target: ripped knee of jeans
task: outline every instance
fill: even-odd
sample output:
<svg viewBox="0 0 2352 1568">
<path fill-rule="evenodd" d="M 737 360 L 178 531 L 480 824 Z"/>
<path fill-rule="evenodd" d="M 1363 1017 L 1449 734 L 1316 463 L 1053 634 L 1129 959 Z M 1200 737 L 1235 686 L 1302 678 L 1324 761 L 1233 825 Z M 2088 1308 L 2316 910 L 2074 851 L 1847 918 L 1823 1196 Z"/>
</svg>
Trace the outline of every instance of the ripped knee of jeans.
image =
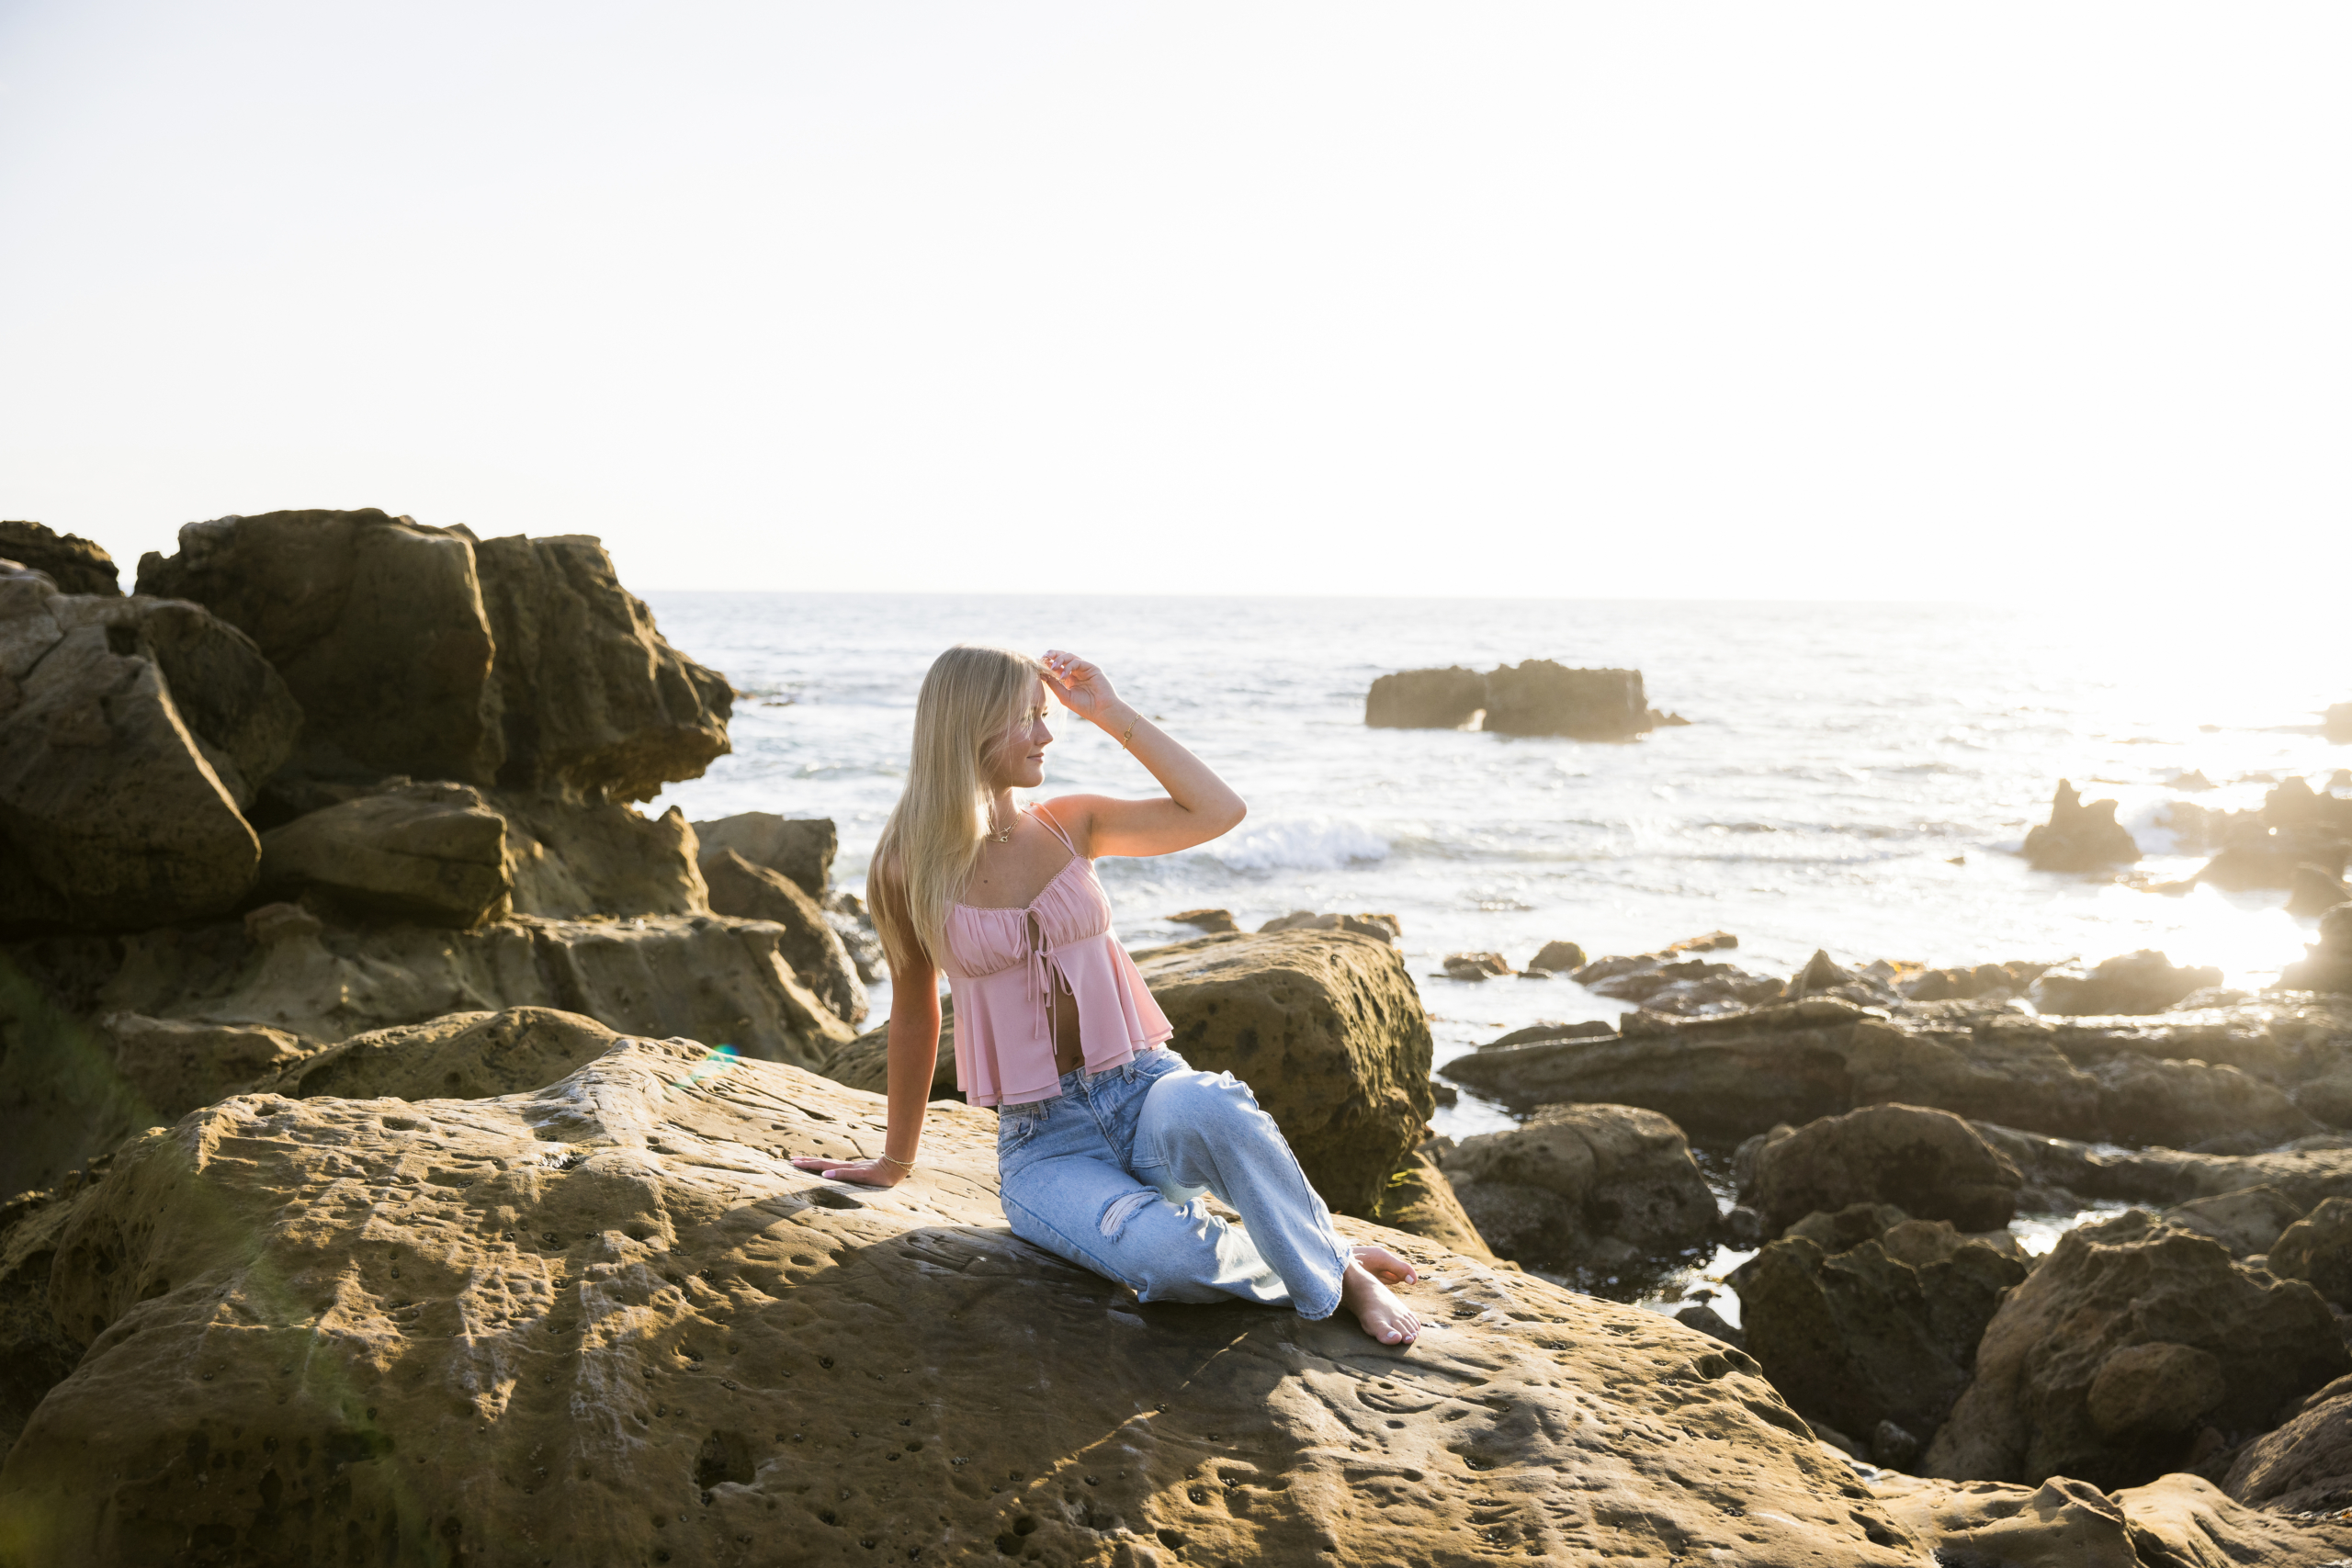
<svg viewBox="0 0 2352 1568">
<path fill-rule="evenodd" d="M 1105 1206 L 1099 1223 L 1099 1232 L 1105 1239 L 1116 1239 L 1135 1214 L 1155 1202 L 1161 1201 L 1160 1193 L 1148 1189 L 1141 1189 L 1119 1196 Z"/>
</svg>

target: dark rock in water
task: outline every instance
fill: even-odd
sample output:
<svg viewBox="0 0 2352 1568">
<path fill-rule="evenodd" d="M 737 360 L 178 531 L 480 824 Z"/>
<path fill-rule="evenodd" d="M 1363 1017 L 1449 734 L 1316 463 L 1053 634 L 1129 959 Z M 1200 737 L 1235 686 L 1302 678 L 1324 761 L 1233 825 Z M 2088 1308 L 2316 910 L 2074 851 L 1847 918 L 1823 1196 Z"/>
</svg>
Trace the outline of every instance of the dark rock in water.
<svg viewBox="0 0 2352 1568">
<path fill-rule="evenodd" d="M 1781 999 L 1785 989 L 1781 982 L 1726 963 L 1710 961 L 1694 955 L 1737 947 L 1737 939 L 1730 933 L 1716 931 L 1649 953 L 1609 956 L 1582 964 L 1572 973 L 1574 980 L 1598 994 L 1634 1002 L 1645 1012 L 1674 1016 L 1701 1016 L 1728 1012 Z"/>
<path fill-rule="evenodd" d="M 2289 965 L 2281 974 L 2281 988 L 2340 994 L 2352 992 L 2352 902 L 2332 908 L 2318 918 L 2318 942 L 2307 948 L 2305 958 Z"/>
<path fill-rule="evenodd" d="M 1374 680 L 1366 697 L 1365 724 L 1378 728 L 1458 728 L 1469 724 L 1488 704 L 1487 676 L 1457 665 L 1452 668 L 1408 671 L 1382 675 Z"/>
<path fill-rule="evenodd" d="M 1824 950 L 1816 950 L 1810 960 L 1788 983 L 1783 994 L 1791 999 L 1828 991 L 1855 981 L 1855 974 L 1838 965 Z"/>
<path fill-rule="evenodd" d="M 2243 1156 L 2160 1149 L 2119 1153 L 2079 1142 L 2032 1134 L 1979 1121 L 1974 1129 L 2023 1172 L 2032 1188 L 2062 1190 L 2080 1198 L 2167 1205 L 2266 1186 L 2278 1190 L 2301 1213 L 2332 1196 L 2352 1196 L 2352 1147 L 2292 1148 Z"/>
<path fill-rule="evenodd" d="M 259 869 L 260 842 L 241 813 L 256 778 L 284 759 L 300 718 L 282 682 L 244 637 L 192 605 L 134 597 L 61 595 L 45 578 L 27 572 L 0 572 L 0 930 L 125 930 L 221 913 L 246 896 Z"/>
<path fill-rule="evenodd" d="M 120 595 L 118 569 L 109 553 L 91 540 L 71 534 L 61 535 L 35 521 L 0 521 L 0 558 L 47 576 L 60 592 L 71 595 Z"/>
<path fill-rule="evenodd" d="M 1343 931 L 1393 943 L 1401 937 L 1401 923 L 1394 913 L 1362 913 L 1317 912 L 1301 909 L 1271 919 L 1259 928 L 1259 935 L 1291 931 Z"/>
<path fill-rule="evenodd" d="M 1564 1040 L 1613 1038 L 1617 1032 L 1614 1027 L 1604 1021 L 1595 1020 L 1570 1023 L 1542 1022 L 1508 1032 L 1496 1040 L 1480 1046 L 1480 1050 L 1491 1050 L 1526 1043 Z"/>
<path fill-rule="evenodd" d="M 679 655 L 660 638 L 644 606 L 621 589 L 600 546 L 584 537 L 477 541 L 468 530 L 428 527 L 374 510 L 285 512 L 187 525 L 176 556 L 141 558 L 141 592 L 195 601 L 247 634 L 284 678 L 306 716 L 305 738 L 379 772 L 587 799 L 647 799 L 667 781 L 696 776 L 724 750 L 732 692 L 722 678 Z"/>
<path fill-rule="evenodd" d="M 2291 877 L 2287 910 L 2290 914 L 2299 917 L 2316 917 L 2337 906 L 2352 902 L 2352 889 L 2337 875 L 2333 875 L 2320 866 L 2305 864 L 2297 867 Z"/>
<path fill-rule="evenodd" d="M 2022 1179 L 2018 1169 L 1962 1119 L 1949 1112 L 1911 1106 L 1872 1105 L 1801 1127 L 1785 1138 L 1768 1143 L 1757 1154 L 1754 1190 L 1741 1195 L 1759 1212 L 1768 1233 L 1775 1235 L 1814 1210 L 1835 1212 L 1859 1202 L 1889 1202 L 1917 1217 L 1948 1220 L 1963 1230 L 1988 1231 L 2008 1224 Z"/>
<path fill-rule="evenodd" d="M 2257 1149 L 2322 1131 L 2318 1122 L 2294 1104 L 2283 1090 L 2227 1065 L 2212 1066 L 2199 1061 L 2154 1059 L 2122 1054 L 2088 1069 L 2099 1087 L 2099 1124 L 2107 1139 L 2128 1144 L 2186 1147 L 2221 1137 L 2244 1134 Z"/>
<path fill-rule="evenodd" d="M 505 819 L 468 785 L 424 783 L 368 795 L 304 816 L 264 835 L 260 888 L 265 894 L 289 897 L 315 888 L 358 907 L 429 924 L 468 928 L 505 910 L 510 888 L 506 872 Z"/>
<path fill-rule="evenodd" d="M 693 824 L 699 846 L 699 857 L 710 857 L 729 850 L 741 855 L 746 861 L 788 878 L 811 898 L 823 899 L 830 885 L 830 872 L 838 849 L 838 833 L 831 818 L 787 818 L 774 813 L 754 811 Z"/>
<path fill-rule="evenodd" d="M 2138 861 L 2141 852 L 2129 832 L 2114 820 L 2118 803 L 2109 799 L 2085 805 L 2070 782 L 2061 779 L 2053 798 L 2050 821 L 2030 830 L 2024 844 L 2025 856 L 2036 869 L 2075 872 L 2098 870 Z"/>
<path fill-rule="evenodd" d="M 1521 1128 L 1469 1137 L 1442 1157 L 1464 1210 L 1497 1253 L 1532 1267 L 1589 1278 L 1618 1274 L 1637 1261 L 1676 1257 L 1706 1243 L 1715 1230 L 1717 1206 L 1679 1127 L 1655 1112 L 1614 1105 L 1546 1106 Z"/>
<path fill-rule="evenodd" d="M 2270 1270 L 2283 1278 L 2305 1280 L 2335 1306 L 2352 1311 L 2352 1199 L 2335 1197 L 2325 1200 L 2283 1233 L 2269 1253 Z"/>
<path fill-rule="evenodd" d="M 2234 1460 L 2222 1484 L 2229 1496 L 2279 1515 L 2336 1514 L 2352 1506 L 2352 1377 L 2339 1378 L 2305 1400 L 2285 1424 L 2250 1443 Z"/>
<path fill-rule="evenodd" d="M 1687 1326 L 1707 1335 L 1736 1348 L 1744 1349 L 1744 1337 L 1740 1329 L 1731 1325 L 1711 1307 L 1703 1303 L 1681 1307 L 1675 1314 L 1676 1320 Z"/>
<path fill-rule="evenodd" d="M 1924 1460 L 1928 1473 L 1951 1478 L 2038 1482 L 2054 1474 L 2079 1477 L 2100 1488 L 2137 1484 L 2182 1465 L 2201 1442 L 2210 1452 L 2267 1430 L 2294 1402 L 2352 1367 L 2327 1305 L 2309 1285 L 2237 1266 L 2221 1244 L 2135 1213 L 2066 1233 L 2042 1264 L 2004 1301 L 1980 1342 L 1974 1375 Z"/>
<path fill-rule="evenodd" d="M 2004 964 L 1985 964 L 1964 968 L 1922 969 L 1897 981 L 1895 988 L 1908 1000 L 1921 1003 L 1951 999 L 1972 999 L 1993 995 L 2024 995 L 2034 980 L 2052 966 L 2047 964 L 2015 961 Z"/>
<path fill-rule="evenodd" d="M 1547 942 L 1528 964 L 1529 970 L 1547 972 L 1572 972 L 1584 966 L 1589 962 L 1584 950 L 1576 942 L 1555 940 Z"/>
<path fill-rule="evenodd" d="M 1492 953 L 1458 953 L 1446 955 L 1442 962 L 1443 972 L 1449 977 L 1460 980 L 1477 982 L 1511 973 L 1511 966 L 1500 954 Z"/>
<path fill-rule="evenodd" d="M 1799 1413 L 1846 1430 L 1874 1433 L 1891 1423 L 1907 1438 L 1873 1442 L 1873 1458 L 1883 1463 L 1909 1462 L 1919 1452 L 1919 1434 L 1934 1433 L 1971 1379 L 1980 1337 L 2006 1292 L 2027 1278 L 2025 1266 L 1987 1243 L 1960 1236 L 1951 1225 L 1910 1220 L 1874 1238 L 1834 1253 L 1799 1235 L 1770 1243 L 1731 1277 L 1740 1297 L 1747 1348 Z"/>
<path fill-rule="evenodd" d="M 869 1010 L 866 993 L 842 942 L 820 907 L 797 882 L 729 850 L 704 856 L 699 864 L 708 887 L 711 909 L 722 915 L 773 922 L 784 929 L 778 950 L 796 976 L 847 1024 L 861 1022 Z"/>
<path fill-rule="evenodd" d="M 2159 1012 L 2198 990 L 2221 985 L 2222 972 L 2217 966 L 2174 966 L 2163 952 L 2143 950 L 2105 960 L 2087 972 L 2071 964 L 2048 970 L 2033 982 L 2030 995 L 2036 1008 L 2047 1014 L 2129 1014 Z"/>
<path fill-rule="evenodd" d="M 1193 927 L 1207 934 L 1237 933 L 1240 929 L 1231 911 L 1227 909 L 1204 908 L 1181 911 L 1164 918 L 1170 922 Z"/>
<path fill-rule="evenodd" d="M 1486 729 L 1497 733 L 1530 736 L 1560 736 L 1589 739 L 1627 739 L 1651 728 L 1641 672 L 1628 670 L 1571 669 L 1548 660 L 1531 660 L 1516 666 L 1504 665 L 1488 674 Z"/>
</svg>

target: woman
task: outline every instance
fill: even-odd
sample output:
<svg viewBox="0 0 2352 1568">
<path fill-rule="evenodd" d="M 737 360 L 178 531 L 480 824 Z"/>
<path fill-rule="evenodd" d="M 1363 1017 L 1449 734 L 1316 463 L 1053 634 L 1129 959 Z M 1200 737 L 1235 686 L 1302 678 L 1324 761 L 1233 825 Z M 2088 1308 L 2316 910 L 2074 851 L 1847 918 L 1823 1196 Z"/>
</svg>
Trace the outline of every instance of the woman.
<svg viewBox="0 0 2352 1568">
<path fill-rule="evenodd" d="M 1132 1289 L 1145 1301 L 1285 1303 L 1311 1320 L 1345 1307 L 1377 1341 L 1409 1345 L 1421 1325 L 1386 1287 L 1418 1278 L 1409 1263 L 1385 1248 L 1345 1244 L 1273 1122 L 1232 1075 L 1196 1072 L 1164 1045 L 1173 1031 L 1111 930 L 1110 908 L 1091 865 L 1097 855 L 1163 855 L 1216 839 L 1243 819 L 1245 804 L 1211 769 L 1120 700 L 1099 667 L 1056 650 L 1040 661 L 1009 650 L 959 645 L 935 660 L 919 694 L 909 784 L 882 833 L 868 877 L 869 902 L 892 966 L 893 994 L 888 1048 L 888 1126 L 882 1156 L 862 1162 L 798 1156 L 796 1168 L 865 1185 L 892 1187 L 914 1170 L 940 1038 L 937 975 L 946 973 L 955 998 L 957 1081 L 971 1105 L 998 1107 L 1001 1200 L 1016 1235 Z M 1047 692 L 1118 739 L 1167 791 L 1149 800 L 1073 795 L 1023 811 L 1012 793 L 1042 784 Z M 1240 1213 L 1246 1230 L 1211 1214 L 1204 1199 L 1212 1191 Z"/>
</svg>

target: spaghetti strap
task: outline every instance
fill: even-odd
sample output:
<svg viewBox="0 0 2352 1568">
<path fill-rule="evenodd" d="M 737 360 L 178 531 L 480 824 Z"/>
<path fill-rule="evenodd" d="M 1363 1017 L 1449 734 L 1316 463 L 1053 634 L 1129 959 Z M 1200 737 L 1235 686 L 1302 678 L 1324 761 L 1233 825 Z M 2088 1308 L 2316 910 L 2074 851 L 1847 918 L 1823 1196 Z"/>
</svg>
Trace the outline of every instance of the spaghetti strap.
<svg viewBox="0 0 2352 1568">
<path fill-rule="evenodd" d="M 1043 807 L 1031 807 L 1032 815 L 1046 825 L 1048 829 L 1070 852 L 1074 857 L 1084 858 L 1079 854 L 1074 842 L 1046 810 Z"/>
</svg>

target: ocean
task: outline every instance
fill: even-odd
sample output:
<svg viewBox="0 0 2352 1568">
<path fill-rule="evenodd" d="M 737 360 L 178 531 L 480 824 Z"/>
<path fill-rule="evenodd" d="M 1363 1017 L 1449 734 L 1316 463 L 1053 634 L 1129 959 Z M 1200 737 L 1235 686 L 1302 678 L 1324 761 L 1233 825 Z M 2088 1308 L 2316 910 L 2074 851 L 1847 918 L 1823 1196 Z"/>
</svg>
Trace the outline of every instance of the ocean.
<svg viewBox="0 0 2352 1568">
<path fill-rule="evenodd" d="M 1249 820 L 1225 839 L 1177 856 L 1101 864 L 1131 948 L 1196 934 L 1164 917 L 1197 906 L 1230 908 L 1246 930 L 1293 908 L 1392 912 L 1433 1023 L 1439 1061 L 1532 1021 L 1615 1018 L 1625 1006 L 1564 979 L 1456 982 L 1436 973 L 1446 953 L 1491 949 L 1519 965 L 1555 937 L 1600 954 L 1641 952 L 1717 928 L 1737 935 L 1744 967 L 1785 976 L 1820 948 L 1840 963 L 2098 959 L 2143 947 L 2222 968 L 2231 985 L 2263 985 L 2312 938 L 2275 893 L 2162 895 L 2121 878 L 2030 871 L 2017 852 L 2063 775 L 2093 798 L 2113 797 L 2144 852 L 2137 882 L 2186 876 L 2204 857 L 2178 852 L 2161 819 L 2170 801 L 2243 808 L 2290 773 L 2324 788 L 2352 753 L 2324 739 L 2320 712 L 2352 696 L 2339 637 L 2328 626 L 2199 605 L 1981 606 L 1938 604 L 897 595 L 668 592 L 647 595 L 666 637 L 739 688 L 731 755 L 650 803 L 700 819 L 749 809 L 834 818 L 842 838 L 836 881 L 855 890 L 903 775 L 914 696 L 930 659 L 959 639 L 1069 649 L 1102 664 L 1125 696 L 1216 768 L 1250 803 Z M 1374 677 L 1396 669 L 1528 660 L 1641 670 L 1653 705 L 1690 720 L 1625 744 L 1364 728 L 1363 697 Z M 1152 781 L 1110 738 L 1063 714 L 1042 792 L 1144 793 Z M 1510 1123 L 1503 1111 L 1465 1098 L 1437 1121 L 1456 1136 Z M 2171 782 L 2192 773 L 2216 786 L 2188 794 Z"/>
</svg>

